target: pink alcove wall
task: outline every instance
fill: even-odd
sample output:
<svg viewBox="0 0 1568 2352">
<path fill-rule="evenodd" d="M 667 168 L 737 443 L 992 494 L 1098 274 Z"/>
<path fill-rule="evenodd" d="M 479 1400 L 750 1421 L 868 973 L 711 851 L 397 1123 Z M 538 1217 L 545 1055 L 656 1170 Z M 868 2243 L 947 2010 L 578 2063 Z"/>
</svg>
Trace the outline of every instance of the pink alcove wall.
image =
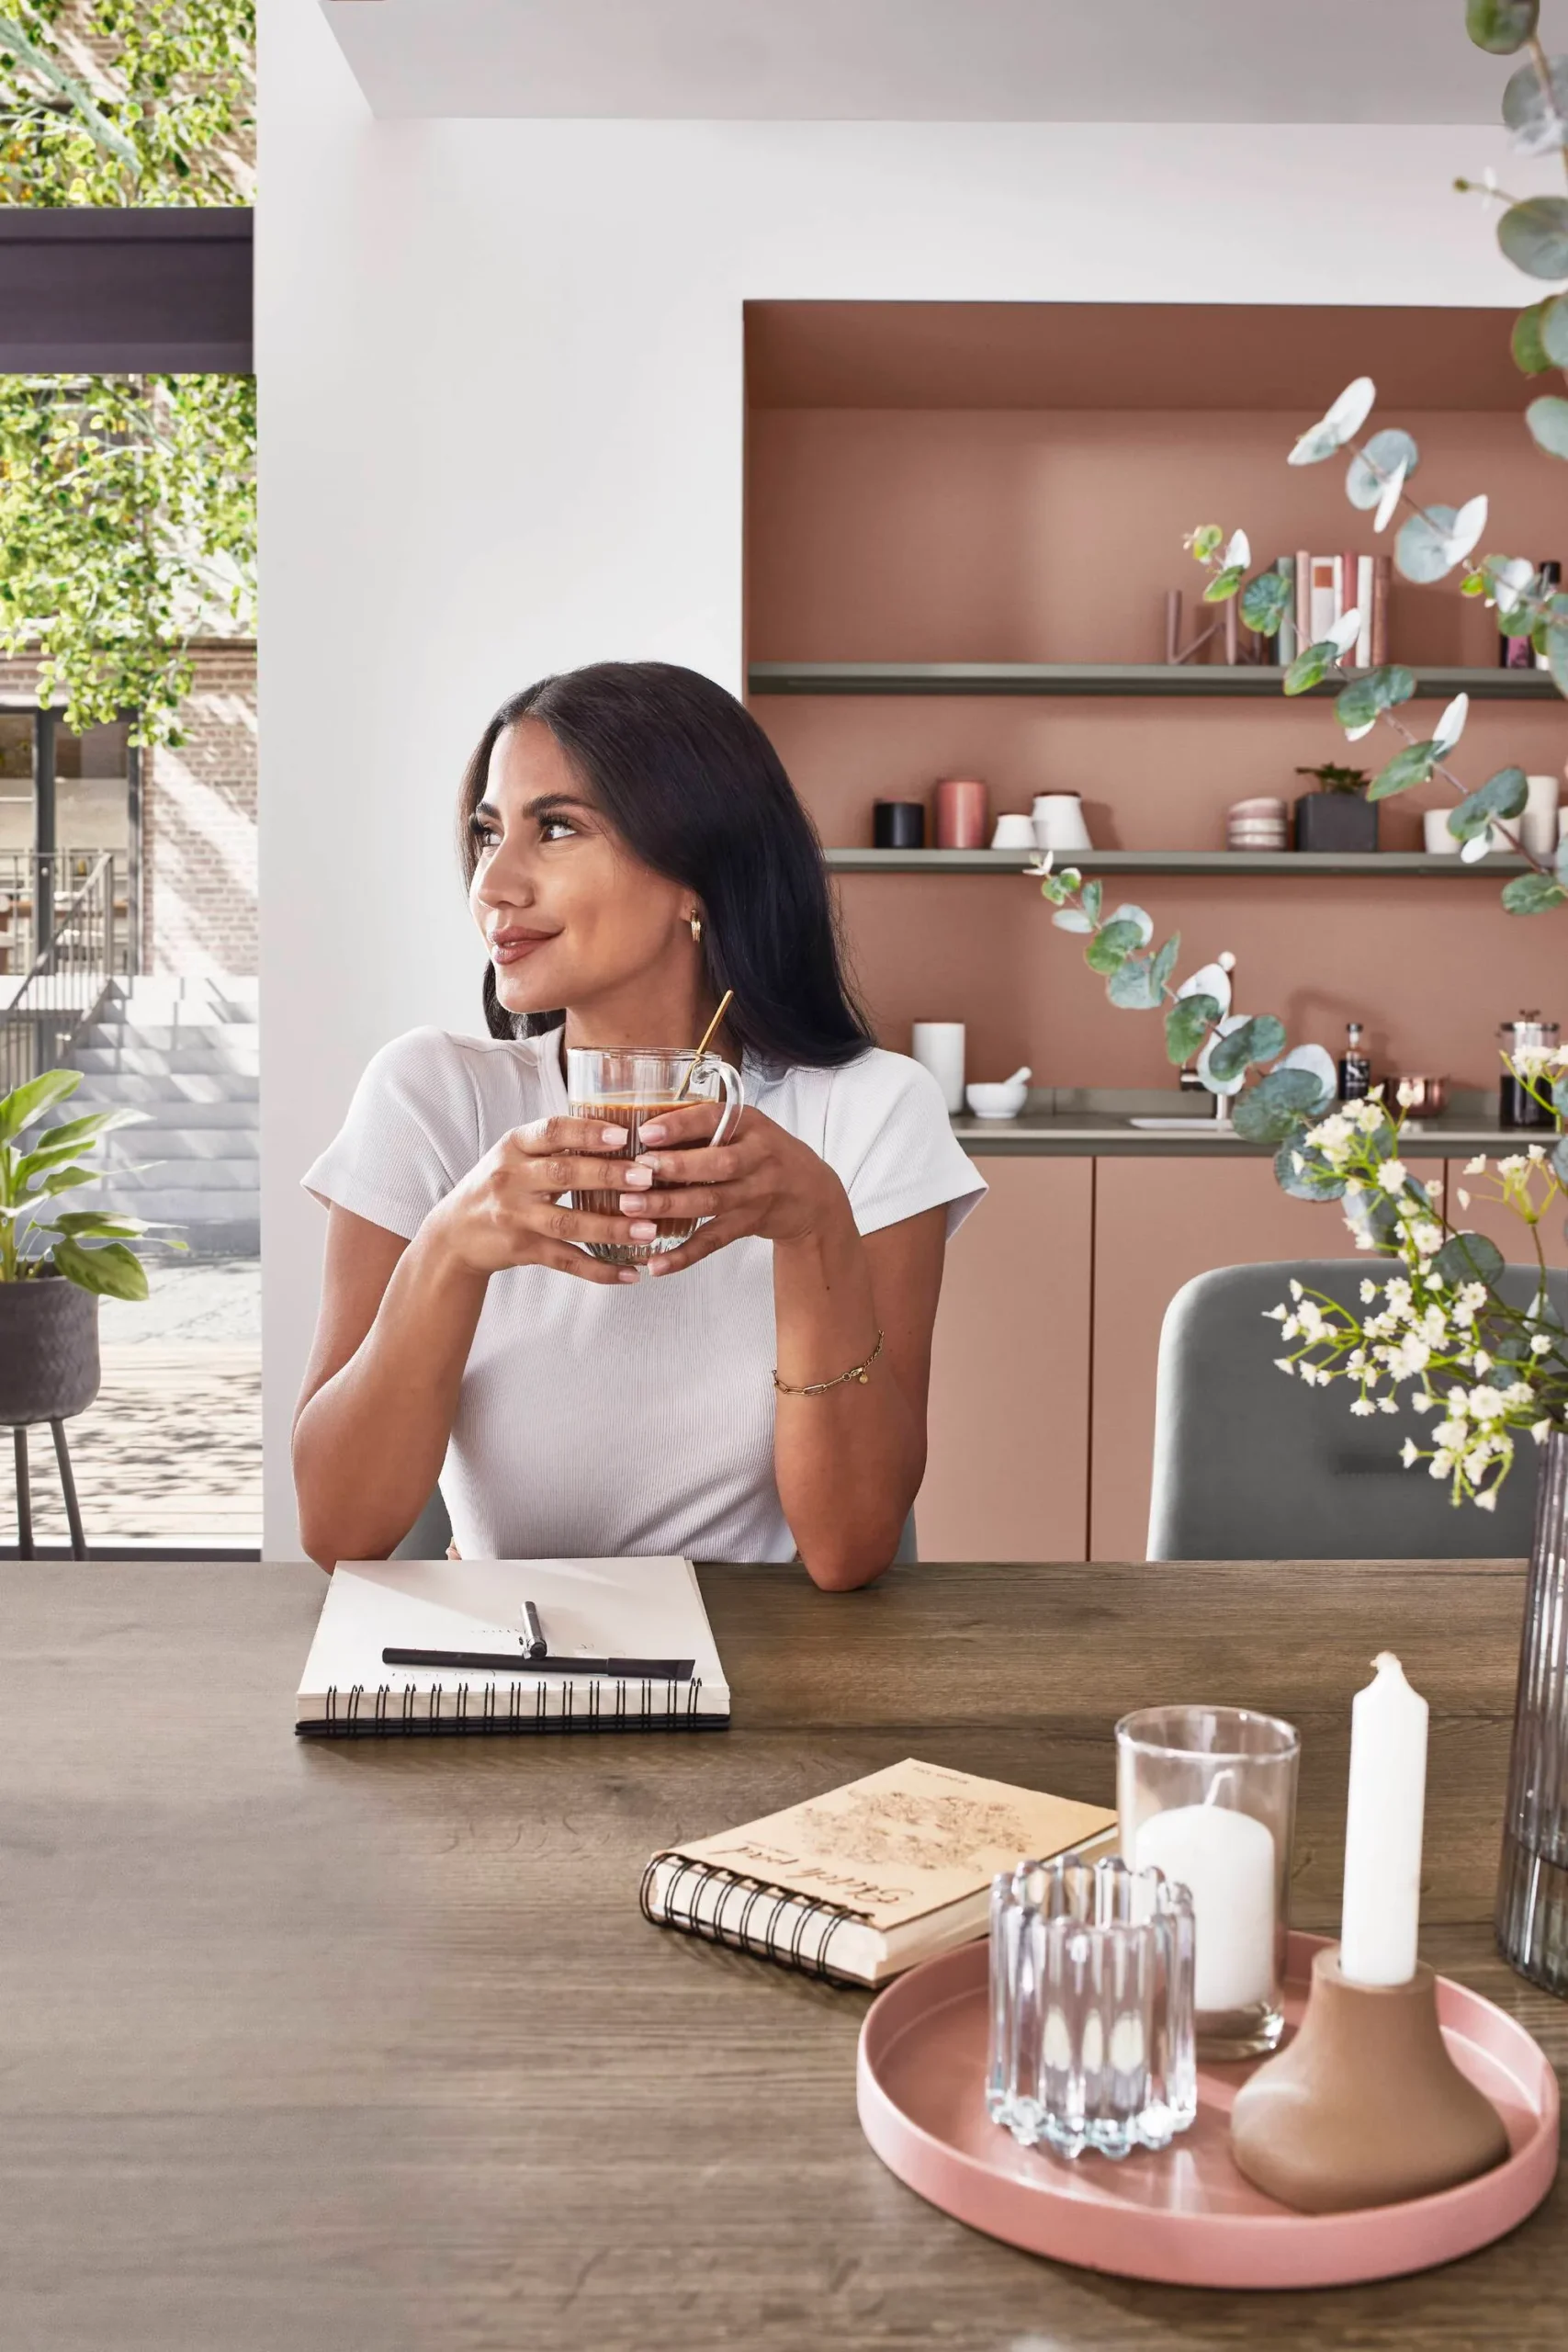
<svg viewBox="0 0 1568 2352">
<path fill-rule="evenodd" d="M 1165 587 L 1200 582 L 1181 538 L 1198 522 L 1246 526 L 1258 561 L 1304 546 L 1320 552 L 1387 547 L 1343 498 L 1341 463 L 1292 470 L 1283 461 L 1299 420 L 1273 411 L 753 408 L 749 418 L 748 649 L 751 661 L 1158 661 Z M 997 808 L 1021 808 L 1042 788 L 1081 791 L 1098 844 L 1129 848 L 1222 847 L 1225 807 L 1242 797 L 1307 789 L 1295 766 L 1337 758 L 1376 768 L 1392 754 L 1392 737 L 1348 749 L 1325 703 L 761 697 L 752 701 L 830 845 L 866 844 L 874 797 L 923 797 L 943 774 L 984 775 Z M 1293 1035 L 1338 1047 L 1347 1018 L 1367 1022 L 1378 1068 L 1441 1071 L 1461 1086 L 1495 1082 L 1495 1023 L 1531 1005 L 1568 1019 L 1568 917 L 1508 918 L 1492 879 L 1253 880 L 1137 876 L 1110 887 L 1183 934 L 1190 966 L 1225 946 L 1237 954 L 1242 1007 L 1279 1011 Z M 1169 1083 L 1156 1023 L 1113 1012 L 1026 879 L 844 876 L 840 891 L 852 956 L 881 1035 L 905 1049 L 911 1020 L 955 1017 L 970 1024 L 970 1076 L 998 1076 L 1027 1059 L 1039 1084 L 1133 1086 Z M 1482 488 L 1492 500 L 1486 547 L 1568 560 L 1568 475 L 1534 452 L 1517 412 L 1399 412 L 1424 454 L 1418 488 L 1454 505 Z M 1492 663 L 1495 619 L 1450 584 L 1431 591 L 1395 584 L 1390 650 L 1414 663 Z M 1474 705 L 1459 763 L 1472 783 L 1506 763 L 1560 773 L 1568 749 L 1568 710 L 1545 703 Z M 1419 810 L 1444 798 L 1428 790 L 1384 808 L 1383 846 L 1419 847 Z"/>
</svg>

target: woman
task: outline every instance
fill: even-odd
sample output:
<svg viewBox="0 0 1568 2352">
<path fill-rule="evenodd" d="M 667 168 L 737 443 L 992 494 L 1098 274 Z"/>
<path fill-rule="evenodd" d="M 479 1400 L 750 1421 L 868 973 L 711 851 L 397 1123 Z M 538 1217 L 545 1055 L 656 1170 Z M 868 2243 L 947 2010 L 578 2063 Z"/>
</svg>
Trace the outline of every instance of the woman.
<svg viewBox="0 0 1568 2352">
<path fill-rule="evenodd" d="M 341 1133 L 304 1180 L 330 1209 L 322 1306 L 295 1426 L 294 1460 L 304 1543 L 321 1565 L 391 1553 L 439 1481 L 463 1556 L 617 1556 L 639 1553 L 761 1560 L 799 1557 L 824 1589 L 863 1586 L 891 1562 L 923 1473 L 930 1349 L 946 1238 L 985 1189 L 952 1136 L 935 1083 L 916 1063 L 875 1047 L 840 976 L 821 853 L 775 752 L 749 713 L 707 678 L 671 665 L 604 663 L 541 682 L 496 712 L 468 766 L 458 809 L 472 911 L 491 954 L 484 991 L 491 1041 L 419 1029 L 376 1055 Z M 604 1158 L 626 1134 L 568 1114 L 560 1046 L 694 1046 L 728 988 L 735 999 L 717 1045 L 741 1065 L 748 1102 L 729 1137 L 714 1148 L 715 1107 L 691 1103 L 643 1129 L 638 1160 Z M 580 1244 L 650 1238 L 652 1219 L 705 1218 L 686 1243 L 638 1272 L 599 1260 Z M 615 1195 L 616 1214 L 591 1216 L 562 1197 L 592 1190 Z"/>
</svg>

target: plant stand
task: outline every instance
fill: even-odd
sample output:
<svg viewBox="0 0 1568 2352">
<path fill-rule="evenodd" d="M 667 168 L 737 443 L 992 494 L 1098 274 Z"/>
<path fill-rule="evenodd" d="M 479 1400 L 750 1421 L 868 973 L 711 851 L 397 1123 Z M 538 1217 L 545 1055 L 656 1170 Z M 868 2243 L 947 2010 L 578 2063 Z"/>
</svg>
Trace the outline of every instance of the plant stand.
<svg viewBox="0 0 1568 2352">
<path fill-rule="evenodd" d="M 17 1425 L 13 1428 L 19 1558 L 35 1559 L 27 1426 Z M 62 1419 L 56 1418 L 50 1420 L 70 1532 L 73 1558 L 85 1560 L 88 1555 Z"/>
</svg>

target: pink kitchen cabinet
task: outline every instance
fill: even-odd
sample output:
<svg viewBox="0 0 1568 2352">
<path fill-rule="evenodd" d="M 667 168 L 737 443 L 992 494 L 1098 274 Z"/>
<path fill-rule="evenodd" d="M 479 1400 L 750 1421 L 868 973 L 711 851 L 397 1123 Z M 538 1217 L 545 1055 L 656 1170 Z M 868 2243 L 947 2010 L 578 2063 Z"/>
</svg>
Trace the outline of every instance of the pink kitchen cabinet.
<svg viewBox="0 0 1568 2352">
<path fill-rule="evenodd" d="M 988 1196 L 950 1245 L 933 1343 L 927 1471 L 916 1507 L 919 1555 L 926 1560 L 1083 1560 L 1087 1555 L 1089 1349 L 1094 1163 L 1087 1159 L 984 1156 L 976 1163 L 991 1187 Z"/>
<path fill-rule="evenodd" d="M 1225 1265 L 1355 1255 L 1353 1243 L 1337 1208 L 1295 1201 L 1280 1190 L 1268 1159 L 1173 1157 L 1100 1159 L 1096 1170 L 1091 1371 L 1089 1557 L 1135 1562 L 1145 1557 L 1158 1340 L 1165 1310 L 1177 1290 L 1199 1272 Z M 1411 1169 L 1442 1198 L 1443 1163 L 1410 1160 Z M 1259 1348 L 1259 1377 L 1283 1378 L 1272 1370 L 1273 1348 Z"/>
</svg>

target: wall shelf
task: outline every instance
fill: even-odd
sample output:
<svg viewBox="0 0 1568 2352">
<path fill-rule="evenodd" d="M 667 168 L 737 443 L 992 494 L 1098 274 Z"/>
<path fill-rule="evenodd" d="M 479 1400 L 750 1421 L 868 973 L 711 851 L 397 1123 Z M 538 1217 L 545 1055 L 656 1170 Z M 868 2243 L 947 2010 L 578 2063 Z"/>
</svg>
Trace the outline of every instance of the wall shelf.
<svg viewBox="0 0 1568 2352">
<path fill-rule="evenodd" d="M 1493 855 L 1470 865 L 1456 856 L 1418 853 L 1237 853 L 1223 851 L 1088 851 L 1058 854 L 1058 866 L 1073 865 L 1085 874 L 1257 876 L 1314 876 L 1488 878 L 1504 877 L 1529 870 L 1523 857 Z M 824 853 L 829 869 L 846 873 L 915 873 L 1010 876 L 1023 874 L 1036 854 L 1021 851 L 830 848 Z"/>
<path fill-rule="evenodd" d="M 752 695 L 988 695 L 1201 698 L 1272 698 L 1282 701 L 1283 671 L 1277 666 L 1246 665 L 953 663 L 757 662 L 748 667 L 748 687 Z M 1417 699 L 1445 699 L 1462 691 L 1476 698 L 1515 700 L 1553 699 L 1558 693 L 1549 672 L 1484 668 L 1416 668 Z M 1318 699 L 1337 693 L 1342 681 L 1309 690 Z"/>
</svg>

